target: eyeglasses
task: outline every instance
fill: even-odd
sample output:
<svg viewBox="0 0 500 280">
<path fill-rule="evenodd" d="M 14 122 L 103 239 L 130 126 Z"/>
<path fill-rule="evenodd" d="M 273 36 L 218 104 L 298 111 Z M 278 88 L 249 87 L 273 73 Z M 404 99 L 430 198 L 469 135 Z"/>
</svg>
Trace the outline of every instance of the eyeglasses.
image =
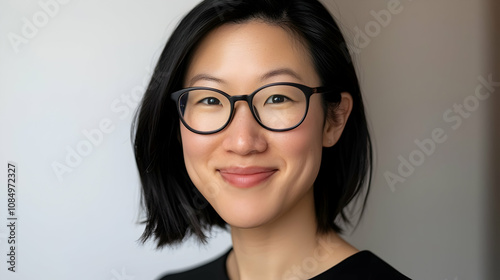
<svg viewBox="0 0 500 280">
<path fill-rule="evenodd" d="M 312 88 L 301 84 L 282 82 L 269 84 L 261 87 L 249 95 L 238 95 L 232 96 L 220 90 L 207 87 L 193 87 L 180 90 L 173 93 L 171 97 L 176 103 L 180 119 L 187 129 L 195 133 L 200 134 L 211 134 L 216 133 L 224 129 L 231 121 L 233 114 L 236 101 L 247 101 L 251 111 L 254 117 L 261 126 L 268 130 L 278 132 L 291 130 L 299 126 L 305 119 L 308 111 L 310 96 L 316 93 L 325 93 L 329 90 L 324 87 L 320 87 Z"/>
</svg>

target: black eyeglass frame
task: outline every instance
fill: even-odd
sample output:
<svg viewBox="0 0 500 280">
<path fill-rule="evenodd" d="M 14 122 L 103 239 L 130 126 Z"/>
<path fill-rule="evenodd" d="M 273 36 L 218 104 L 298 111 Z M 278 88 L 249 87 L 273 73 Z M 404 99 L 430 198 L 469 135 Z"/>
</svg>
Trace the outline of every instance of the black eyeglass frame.
<svg viewBox="0 0 500 280">
<path fill-rule="evenodd" d="M 270 131 L 277 132 L 281 132 L 293 130 L 302 124 L 306 117 L 309 109 L 309 103 L 311 95 L 318 93 L 329 93 L 333 91 L 326 87 L 309 87 L 298 83 L 282 82 L 278 82 L 265 85 L 259 88 L 250 94 L 248 95 L 236 95 L 232 96 L 221 90 L 209 87 L 192 87 L 179 90 L 171 94 L 171 99 L 176 102 L 176 106 L 179 117 L 184 126 L 191 131 L 198 134 L 207 135 L 217 133 L 225 129 L 231 122 L 234 116 L 235 103 L 238 101 L 246 101 L 255 120 L 264 128 Z M 284 129 L 273 129 L 263 124 L 256 115 L 256 113 L 252 107 L 253 103 L 253 97 L 260 91 L 266 88 L 279 85 L 292 86 L 301 90 L 306 95 L 306 109 L 303 117 L 298 124 L 292 127 Z M 231 109 L 228 120 L 221 128 L 211 131 L 206 132 L 193 129 L 184 120 L 180 106 L 180 98 L 185 93 L 194 90 L 210 90 L 219 93 L 225 97 L 230 101 Z"/>
</svg>

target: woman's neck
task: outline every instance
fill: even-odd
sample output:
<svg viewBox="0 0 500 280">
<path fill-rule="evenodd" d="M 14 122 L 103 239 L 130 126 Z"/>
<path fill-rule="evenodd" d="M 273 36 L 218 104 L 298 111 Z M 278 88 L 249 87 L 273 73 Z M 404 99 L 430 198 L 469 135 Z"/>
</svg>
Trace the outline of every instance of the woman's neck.
<svg viewBox="0 0 500 280">
<path fill-rule="evenodd" d="M 231 233 L 233 244 L 233 250 L 228 257 L 227 264 L 228 273 L 231 280 L 268 279 L 309 279 L 327 270 L 349 256 L 358 251 L 342 239 L 333 231 L 327 234 L 318 235 L 315 215 L 313 191 L 311 187 L 310 192 L 289 211 L 271 223 L 258 228 L 244 229 L 232 227 Z"/>
</svg>

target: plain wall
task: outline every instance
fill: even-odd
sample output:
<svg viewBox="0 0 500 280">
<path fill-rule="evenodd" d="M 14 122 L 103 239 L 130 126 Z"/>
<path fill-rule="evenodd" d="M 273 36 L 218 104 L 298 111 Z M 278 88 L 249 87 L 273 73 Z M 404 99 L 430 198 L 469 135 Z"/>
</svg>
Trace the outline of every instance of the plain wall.
<svg viewBox="0 0 500 280">
<path fill-rule="evenodd" d="M 57 1 L 0 0 L 0 167 L 0 182 L 7 182 L 7 161 L 17 162 L 17 192 L 16 273 L 9 272 L 5 261 L 0 262 L 0 279 L 153 279 L 162 273 L 196 265 L 225 251 L 231 245 L 228 233 L 216 233 L 208 246 L 202 247 L 191 241 L 178 248 L 155 251 L 152 242 L 142 246 L 136 242 L 145 226 L 140 225 L 139 184 L 129 136 L 132 115 L 167 38 L 179 20 L 197 1 L 120 1 L 74 0 L 52 6 L 50 16 L 40 4 Z M 481 77 L 487 77 L 491 74 L 499 80 L 498 32 L 495 27 L 500 26 L 494 11 L 500 9 L 494 0 L 468 1 L 464 0 L 422 1 L 401 0 L 390 20 L 379 23 L 373 13 L 387 15 L 389 1 L 375 0 L 324 0 L 340 22 L 350 46 L 355 48 L 354 62 L 358 70 L 376 149 L 376 166 L 371 193 L 365 215 L 356 231 L 345 237 L 359 248 L 371 250 L 413 279 L 498 279 L 499 223 L 499 155 L 500 99 L 496 93 L 476 107 L 457 129 L 451 128 L 456 123 L 443 119 L 443 114 L 473 95 Z M 412 173 L 391 187 L 384 175 L 390 172 L 399 176 L 400 156 L 407 161 L 418 148 L 414 141 L 431 138 L 434 129 L 442 129 L 446 136 Z M 2 183 L 0 196 L 0 259 L 7 259 L 8 245 L 6 183 Z M 369 40 L 356 43 L 357 30 L 367 30 Z M 12 43 L 13 33 L 25 39 L 16 48 Z M 26 26 L 36 21 L 39 26 L 29 32 Z M 48 15 L 45 24 L 42 12 Z"/>
</svg>

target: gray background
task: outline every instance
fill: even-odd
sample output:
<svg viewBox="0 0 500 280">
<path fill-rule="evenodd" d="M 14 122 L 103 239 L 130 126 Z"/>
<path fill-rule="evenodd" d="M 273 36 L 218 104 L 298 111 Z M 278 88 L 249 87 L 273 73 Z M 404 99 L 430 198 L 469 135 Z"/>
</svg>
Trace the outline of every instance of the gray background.
<svg viewBox="0 0 500 280">
<path fill-rule="evenodd" d="M 129 132 L 133 111 L 169 34 L 183 15 L 199 1 L 192 0 L 176 1 L 60 0 L 0 0 L 0 167 L 0 190 L 0 260 L 7 259 L 7 161 L 14 161 L 18 164 L 17 209 L 17 273 L 8 272 L 6 261 L 0 261 L 0 279 L 104 279 L 109 280 L 152 279 L 165 272 L 195 265 L 224 251 L 231 245 L 228 233 L 216 233 L 208 246 L 202 247 L 191 241 L 177 248 L 155 251 L 153 244 L 139 245 L 136 241 L 144 228 L 139 223 L 139 183 L 131 148 Z M 376 149 L 376 170 L 366 213 L 357 230 L 345 237 L 359 248 L 371 250 L 413 279 L 499 279 L 499 186 L 500 99 L 498 86 L 488 99 L 479 102 L 457 129 L 442 116 L 456 104 L 472 99 L 480 77 L 493 76 L 493 80 L 500 82 L 498 20 L 494 11 L 500 11 L 498 1 L 490 0 L 419 0 L 384 1 L 380 0 L 324 0 L 340 22 L 355 58 Z M 390 186 L 384 176 L 388 171 L 397 175 L 401 157 L 407 160 L 418 147 L 414 141 L 430 138 L 434 129 L 443 129 L 446 137 L 403 182 Z M 17 47 L 12 44 L 13 33 L 25 39 Z M 56 174 L 54 166 L 66 166 L 68 172 Z M 71 153 L 79 148 L 86 153 L 79 158 Z M 96 137 L 101 122 L 104 127 L 101 137 Z M 392 17 L 377 20 L 377 15 L 388 14 Z M 94 143 L 88 140 L 86 134 L 94 134 Z M 26 31 L 26 25 L 35 24 L 33 29 Z M 47 9 L 43 3 L 57 3 Z M 359 30 L 366 34 L 366 38 L 359 37 Z"/>
</svg>

